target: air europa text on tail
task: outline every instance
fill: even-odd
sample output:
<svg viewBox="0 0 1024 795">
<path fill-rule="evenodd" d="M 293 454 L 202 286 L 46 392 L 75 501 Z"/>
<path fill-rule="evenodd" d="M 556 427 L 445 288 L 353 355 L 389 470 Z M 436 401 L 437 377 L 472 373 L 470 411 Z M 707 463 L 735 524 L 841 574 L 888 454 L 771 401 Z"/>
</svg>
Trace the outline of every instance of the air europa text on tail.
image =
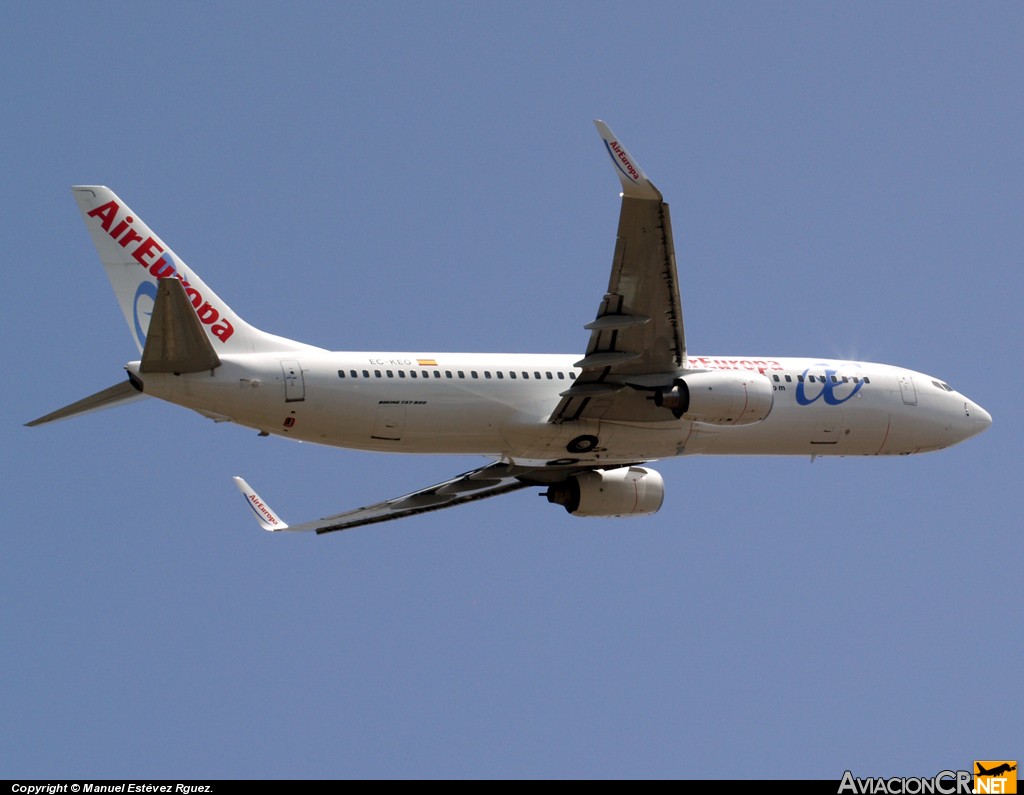
<svg viewBox="0 0 1024 795">
<path fill-rule="evenodd" d="M 170 253 L 164 253 L 163 247 L 151 236 L 143 237 L 131 226 L 135 219 L 129 215 L 115 224 L 120 208 L 116 201 L 108 202 L 88 212 L 87 216 L 99 219 L 102 227 L 121 247 L 127 249 L 130 244 L 138 243 L 132 251 L 132 257 L 156 279 L 175 277 L 181 281 L 200 321 L 210 327 L 210 334 L 225 343 L 235 333 L 232 324 L 222 316 L 220 311 L 211 305 L 177 268 Z"/>
</svg>

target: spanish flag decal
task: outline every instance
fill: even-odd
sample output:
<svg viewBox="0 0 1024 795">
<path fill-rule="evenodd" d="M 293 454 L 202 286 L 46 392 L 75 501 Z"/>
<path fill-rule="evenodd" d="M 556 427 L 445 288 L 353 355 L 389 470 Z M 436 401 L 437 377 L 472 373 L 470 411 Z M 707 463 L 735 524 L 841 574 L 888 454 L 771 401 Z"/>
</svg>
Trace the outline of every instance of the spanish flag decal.
<svg viewBox="0 0 1024 795">
<path fill-rule="evenodd" d="M 417 365 L 424 367 L 432 366 L 434 367 L 438 366 L 436 359 L 417 359 Z"/>
</svg>

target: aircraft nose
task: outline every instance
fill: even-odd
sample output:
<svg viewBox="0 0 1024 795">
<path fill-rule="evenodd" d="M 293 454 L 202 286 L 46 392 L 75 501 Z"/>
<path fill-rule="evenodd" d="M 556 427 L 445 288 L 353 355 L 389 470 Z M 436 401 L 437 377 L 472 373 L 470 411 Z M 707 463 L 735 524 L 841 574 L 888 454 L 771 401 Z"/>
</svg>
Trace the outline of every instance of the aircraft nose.
<svg viewBox="0 0 1024 795">
<path fill-rule="evenodd" d="M 971 413 L 974 421 L 974 436 L 988 429 L 992 423 L 992 417 L 985 409 L 975 404 Z"/>
</svg>

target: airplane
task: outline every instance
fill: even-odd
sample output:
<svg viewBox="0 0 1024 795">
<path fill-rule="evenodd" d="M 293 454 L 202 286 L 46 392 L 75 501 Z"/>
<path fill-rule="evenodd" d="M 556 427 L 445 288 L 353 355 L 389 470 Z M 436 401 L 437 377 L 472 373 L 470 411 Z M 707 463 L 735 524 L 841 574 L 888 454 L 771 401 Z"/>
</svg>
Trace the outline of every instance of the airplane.
<svg viewBox="0 0 1024 795">
<path fill-rule="evenodd" d="M 35 426 L 150 396 L 194 410 L 205 417 L 288 438 L 355 449 L 401 453 L 478 454 L 491 459 L 483 466 L 405 495 L 313 521 L 290 526 L 239 476 L 234 480 L 261 527 L 269 531 L 313 530 L 321 534 L 428 512 L 531 487 L 575 517 L 649 516 L 661 508 L 666 490 L 660 473 L 645 464 L 657 459 L 696 455 L 800 455 L 804 456 L 905 455 L 943 449 L 982 432 L 992 424 L 989 413 L 939 378 L 891 365 L 833 359 L 768 356 L 694 356 L 687 349 L 668 203 L 606 123 L 594 120 L 621 186 L 621 207 L 609 281 L 594 318 L 583 326 L 590 338 L 582 355 L 496 354 L 419 351 L 336 352 L 266 333 L 245 322 L 107 186 L 73 186 L 72 191 L 142 357 L 125 365 L 127 380 L 26 424 Z"/>
<path fill-rule="evenodd" d="M 1015 771 L 1017 768 L 1016 764 L 1011 764 L 1005 762 L 988 771 L 980 762 L 976 762 L 977 771 L 976 776 L 989 776 L 996 777 L 1003 776 L 1005 773 Z"/>
</svg>

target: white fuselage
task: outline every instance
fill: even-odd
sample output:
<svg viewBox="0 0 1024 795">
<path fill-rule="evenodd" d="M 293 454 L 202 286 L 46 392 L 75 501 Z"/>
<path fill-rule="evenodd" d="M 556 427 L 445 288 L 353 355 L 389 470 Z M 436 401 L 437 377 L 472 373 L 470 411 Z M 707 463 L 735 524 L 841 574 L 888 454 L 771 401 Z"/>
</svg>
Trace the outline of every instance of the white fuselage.
<svg viewBox="0 0 1024 795">
<path fill-rule="evenodd" d="M 145 393 L 196 410 L 208 416 L 279 435 L 329 445 L 386 452 L 482 454 L 517 462 L 564 460 L 612 464 L 691 454 L 859 455 L 909 454 L 946 448 L 985 429 L 992 420 L 984 410 L 934 377 L 889 365 L 820 359 L 780 358 L 690 357 L 690 370 L 737 370 L 763 374 L 773 386 L 773 406 L 764 421 L 742 426 L 711 425 L 674 418 L 666 409 L 660 422 L 586 420 L 551 423 L 549 417 L 580 371 L 573 366 L 579 355 L 331 352 L 306 348 L 297 352 L 223 355 L 221 366 L 209 372 L 188 374 L 140 373 L 138 361 L 128 366 L 143 381 Z M 596 436 L 600 444 L 586 453 L 567 453 L 567 443 L 583 434 Z"/>
</svg>

